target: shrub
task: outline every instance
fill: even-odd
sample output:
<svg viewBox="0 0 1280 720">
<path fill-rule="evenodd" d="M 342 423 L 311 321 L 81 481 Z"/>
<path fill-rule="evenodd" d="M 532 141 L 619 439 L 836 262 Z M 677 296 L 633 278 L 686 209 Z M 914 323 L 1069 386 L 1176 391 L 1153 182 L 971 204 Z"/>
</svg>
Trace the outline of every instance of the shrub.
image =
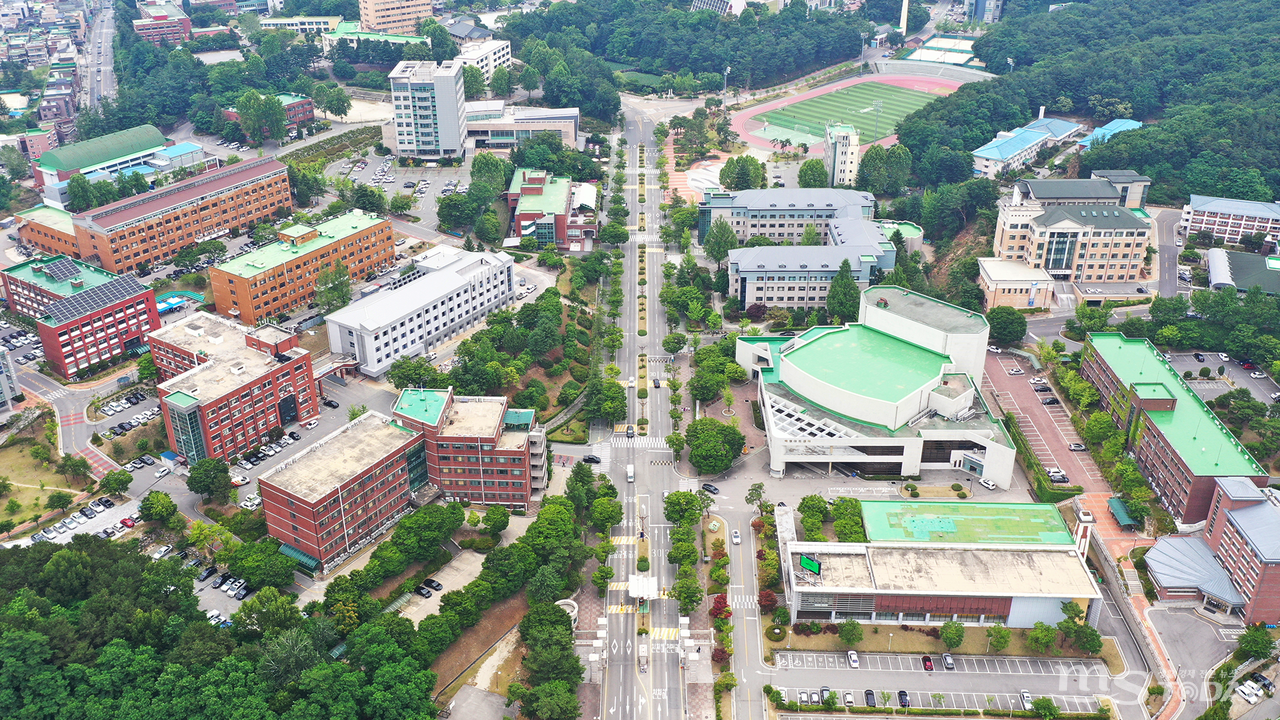
<svg viewBox="0 0 1280 720">
<path fill-rule="evenodd" d="M 765 634 L 766 638 L 774 642 L 779 642 L 786 638 L 786 627 L 779 625 L 771 625 L 766 629 Z"/>
<path fill-rule="evenodd" d="M 643 387 L 637 390 L 637 399 L 646 399 L 648 396 L 648 389 Z"/>
<path fill-rule="evenodd" d="M 649 560 L 647 556 L 640 556 L 637 560 L 637 572 L 647 572 L 650 568 L 650 564 Z"/>
<path fill-rule="evenodd" d="M 951 486 L 951 490 L 955 491 L 959 491 L 963 490 L 963 485 L 959 483 L 953 483 Z"/>
<path fill-rule="evenodd" d="M 569 371 L 574 380 L 580 383 L 584 383 L 589 379 L 590 373 L 589 369 L 582 365 L 575 364 L 570 366 Z"/>
<path fill-rule="evenodd" d="M 961 491 L 957 493 L 957 497 L 960 499 L 964 499 L 968 497 L 968 496 L 967 492 Z"/>
<path fill-rule="evenodd" d="M 718 663 L 727 662 L 730 656 L 727 650 L 717 646 L 712 653 L 712 661 Z"/>
<path fill-rule="evenodd" d="M 904 487 L 906 488 L 905 489 L 909 491 L 913 491 L 917 490 L 917 486 L 913 483 L 907 483 Z"/>
<path fill-rule="evenodd" d="M 920 494 L 918 490 L 913 490 L 909 495 L 913 498 L 919 498 Z"/>
<path fill-rule="evenodd" d="M 489 552 L 497 546 L 497 539 L 487 536 L 476 538 L 469 538 L 460 542 L 459 546 L 465 549 L 471 549 L 482 554 Z"/>
</svg>

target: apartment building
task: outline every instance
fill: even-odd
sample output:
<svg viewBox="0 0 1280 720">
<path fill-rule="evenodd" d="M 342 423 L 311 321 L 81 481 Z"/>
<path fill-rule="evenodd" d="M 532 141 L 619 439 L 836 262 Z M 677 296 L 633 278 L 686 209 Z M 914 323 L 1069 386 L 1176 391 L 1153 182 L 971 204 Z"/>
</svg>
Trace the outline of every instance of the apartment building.
<svg viewBox="0 0 1280 720">
<path fill-rule="evenodd" d="M 826 135 L 823 156 L 824 166 L 828 173 L 828 183 L 829 187 L 852 186 L 856 183 L 860 158 L 860 138 L 858 130 L 850 125 L 836 124 L 826 126 Z"/>
<path fill-rule="evenodd" d="M 461 63 L 465 66 L 475 66 L 483 72 L 486 84 L 491 81 L 493 72 L 497 67 L 510 67 L 512 60 L 510 42 L 505 40 L 495 40 L 491 39 L 475 43 L 465 44 L 454 60 Z"/>
<path fill-rule="evenodd" d="M 437 64 L 431 61 L 402 61 L 389 74 L 392 90 L 395 115 L 394 122 L 384 125 L 383 141 L 386 146 L 394 149 L 397 155 L 422 156 L 426 157 L 457 156 L 464 153 L 465 124 L 464 111 L 463 63 L 456 59 Z"/>
<path fill-rule="evenodd" d="M 532 491 L 545 489 L 547 482 L 545 429 L 537 425 L 534 410 L 510 409 L 506 397 L 473 397 L 455 396 L 452 388 L 444 389 L 404 389 L 393 411 L 394 419 L 405 427 L 422 433 L 425 452 L 426 477 L 441 489 L 445 502 L 468 500 L 473 503 L 496 504 L 513 509 L 527 510 Z"/>
<path fill-rule="evenodd" d="M 286 114 L 286 126 L 290 133 L 296 133 L 299 124 L 311 122 L 315 119 L 315 108 L 312 99 L 306 96 L 290 93 L 275 93 L 274 96 L 283 104 Z M 224 110 L 224 117 L 229 121 L 240 123 L 241 118 L 234 106 Z M 297 18 L 287 18 L 292 20 Z"/>
<path fill-rule="evenodd" d="M 865 290 L 871 281 L 892 270 L 895 266 L 896 248 L 885 236 L 880 224 L 860 219 L 836 219 L 832 225 L 844 242 L 822 246 L 767 246 L 731 249 L 729 253 L 729 296 L 738 298 L 743 309 L 757 303 L 788 308 L 812 308 L 825 307 L 830 283 L 845 260 L 849 261 L 854 280 Z"/>
<path fill-rule="evenodd" d="M 1238 244 L 1242 235 L 1260 233 L 1271 235 L 1273 239 L 1280 237 L 1280 203 L 1251 201 L 1207 196 L 1191 195 L 1189 203 L 1184 206 L 1178 232 L 1186 237 L 1206 230 L 1229 244 Z"/>
<path fill-rule="evenodd" d="M 1079 374 L 1098 388 L 1103 410 L 1108 411 L 1128 440 L 1128 448 L 1160 501 L 1177 522 L 1181 531 L 1199 530 L 1208 517 L 1217 476 L 1240 476 L 1261 487 L 1270 481 L 1267 473 L 1186 383 L 1160 352 L 1147 339 L 1126 337 L 1120 333 L 1095 333 L 1088 335 Z"/>
<path fill-rule="evenodd" d="M 505 253 L 471 252 L 439 244 L 413 260 L 413 271 L 395 280 L 395 288 L 373 294 L 328 315 L 326 319 L 331 353 L 356 357 L 360 372 L 371 377 L 382 377 L 397 358 L 418 356 L 481 323 L 491 313 L 507 306 L 514 300 L 513 259 Z"/>
<path fill-rule="evenodd" d="M 871 220 L 876 202 L 871 194 L 859 191 L 829 188 L 777 188 L 724 191 L 717 188 L 705 191 L 703 201 L 699 203 L 698 242 L 702 243 L 716 218 L 723 217 L 733 229 L 741 245 L 754 236 L 764 236 L 776 242 L 799 244 L 806 226 L 813 225 L 825 245 L 831 238 L 828 227 L 832 220 L 842 218 Z"/>
<path fill-rule="evenodd" d="M 355 209 L 315 226 L 293 225 L 279 231 L 277 242 L 259 248 L 210 269 L 210 283 L 217 312 L 253 326 L 315 299 L 315 283 L 320 274 L 338 262 L 344 264 L 352 278 L 363 278 L 380 271 L 394 262 L 394 242 L 389 220 Z"/>
<path fill-rule="evenodd" d="M 197 8 L 212 7 L 215 9 L 221 10 L 229 16 L 235 16 L 238 12 L 237 5 L 235 0 L 191 0 L 190 4 L 194 12 Z M 265 20 L 262 27 L 266 27 Z"/>
<path fill-rule="evenodd" d="M 973 151 L 975 175 L 993 179 L 1002 173 L 1019 168 L 1035 159 L 1040 150 L 1059 144 L 1080 134 L 1084 129 L 1082 125 L 1052 118 L 1045 118 L 1042 106 L 1040 117 L 1025 126 L 1008 131 L 1000 131 L 993 140 Z"/>
<path fill-rule="evenodd" d="M 120 359 L 140 349 L 148 332 L 160 326 L 154 293 L 131 275 L 120 276 L 65 256 L 30 260 L 0 271 L 0 278 L 12 312 L 35 320 L 49 368 L 61 377 L 68 378 L 95 365 Z"/>
<path fill-rule="evenodd" d="M 590 250 L 599 230 L 599 221 L 595 210 L 598 205 L 598 192 L 594 184 L 573 182 L 569 177 L 557 177 L 546 171 L 527 168 L 517 168 L 505 196 L 512 211 L 512 220 L 520 237 L 534 237 L 541 248 L 553 245 L 562 250 Z"/>
<path fill-rule="evenodd" d="M 50 254 L 63 254 L 95 263 L 112 272 L 132 272 L 141 265 L 162 263 L 185 247 L 229 234 L 232 227 L 248 228 L 271 219 L 278 208 L 291 208 L 291 194 L 285 166 L 273 158 L 261 158 L 219 169 L 133 197 L 70 216 L 74 236 L 68 243 L 62 225 L 47 225 L 43 222 L 49 213 L 27 216 L 19 229 L 19 237 Z"/>
<path fill-rule="evenodd" d="M 411 484 L 423 475 L 421 435 L 397 424 L 377 411 L 368 412 L 312 444 L 297 455 L 264 473 L 258 480 L 269 532 L 283 543 L 282 550 L 313 572 L 325 574 L 394 525 L 410 508 Z M 410 460 L 416 450 L 416 463 Z"/>
<path fill-rule="evenodd" d="M 191 38 L 191 21 L 178 4 L 165 0 L 149 0 L 138 3 L 137 9 L 141 15 L 140 19 L 133 20 L 134 31 L 142 38 L 157 45 L 164 41 L 176 45 Z"/>
<path fill-rule="evenodd" d="M 308 33 L 315 34 L 337 31 L 339 23 L 343 22 L 343 16 L 338 15 L 334 16 L 303 16 L 270 18 L 262 19 L 259 24 L 263 30 L 286 29 L 302 34 Z"/>
<path fill-rule="evenodd" d="M 359 0 L 359 12 L 361 29 L 367 32 L 376 32 L 398 34 L 416 34 L 421 19 L 433 16 L 433 4 L 431 0 Z"/>
<path fill-rule="evenodd" d="M 166 418 L 170 446 L 191 464 L 205 458 L 233 459 L 262 444 L 272 429 L 319 416 L 319 398 L 309 353 L 300 347 L 297 336 L 270 324 L 252 329 L 201 311 L 157 329 L 148 336 L 152 357 L 160 373 L 159 395 Z"/>
<path fill-rule="evenodd" d="M 476 148 L 509 148 L 542 133 L 550 133 L 556 136 L 567 146 L 577 147 L 580 118 L 580 108 L 543 108 L 516 106 L 507 106 L 504 100 L 484 100 L 464 103 L 465 132 L 469 143 L 474 143 Z"/>
</svg>

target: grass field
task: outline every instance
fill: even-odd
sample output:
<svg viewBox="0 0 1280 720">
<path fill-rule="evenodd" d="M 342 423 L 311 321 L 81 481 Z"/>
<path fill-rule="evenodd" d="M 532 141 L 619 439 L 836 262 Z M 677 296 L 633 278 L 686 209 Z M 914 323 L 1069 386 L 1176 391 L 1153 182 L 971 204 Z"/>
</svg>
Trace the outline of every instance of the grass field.
<svg viewBox="0 0 1280 720">
<path fill-rule="evenodd" d="M 828 93 L 781 108 L 756 115 L 752 119 L 767 123 L 775 130 L 786 128 L 820 138 L 824 137 L 826 124 L 851 124 L 859 129 L 861 143 L 873 142 L 891 134 L 899 121 L 907 115 L 922 107 L 938 96 L 930 93 L 873 82 L 866 82 Z M 875 100 L 881 100 L 883 105 L 878 124 L 873 106 Z"/>
</svg>

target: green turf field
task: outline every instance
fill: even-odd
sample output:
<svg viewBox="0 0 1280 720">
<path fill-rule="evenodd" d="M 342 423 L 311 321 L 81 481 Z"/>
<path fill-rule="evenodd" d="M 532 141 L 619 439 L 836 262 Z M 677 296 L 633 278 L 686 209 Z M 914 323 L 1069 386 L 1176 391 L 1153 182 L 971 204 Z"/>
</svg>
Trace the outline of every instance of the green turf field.
<svg viewBox="0 0 1280 720">
<path fill-rule="evenodd" d="M 870 143 L 892 134 L 899 120 L 935 99 L 938 95 L 874 82 L 866 82 L 828 93 L 781 108 L 756 115 L 752 119 L 768 123 L 771 131 L 782 128 L 791 129 L 821 138 L 825 136 L 825 125 L 830 124 L 852 124 L 859 130 L 861 143 Z M 872 107 L 875 100 L 884 102 L 877 129 L 876 113 Z"/>
</svg>

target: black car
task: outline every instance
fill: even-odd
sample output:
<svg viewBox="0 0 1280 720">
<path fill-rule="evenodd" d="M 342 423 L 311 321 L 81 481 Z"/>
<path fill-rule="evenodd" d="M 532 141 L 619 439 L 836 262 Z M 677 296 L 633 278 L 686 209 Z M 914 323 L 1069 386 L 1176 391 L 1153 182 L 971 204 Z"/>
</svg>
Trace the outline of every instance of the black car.
<svg viewBox="0 0 1280 720">
<path fill-rule="evenodd" d="M 598 456 L 589 454 L 583 457 L 583 462 L 590 464 L 599 464 L 603 461 Z"/>
<path fill-rule="evenodd" d="M 234 596 L 236 600 L 243 600 L 249 595 L 251 591 L 250 587 L 246 583 Z"/>
<path fill-rule="evenodd" d="M 1047 406 L 1060 404 L 1060 402 L 1057 398 L 1050 397 L 1042 399 L 1041 404 Z"/>
<path fill-rule="evenodd" d="M 339 403 L 333 400 L 325 400 L 323 403 L 324 406 L 331 408 L 336 409 L 340 407 Z"/>
<path fill-rule="evenodd" d="M 1038 385 L 1033 388 L 1033 392 L 1040 393 L 1044 393 L 1051 392 L 1051 388 L 1047 386 L 1043 385 Z"/>
<path fill-rule="evenodd" d="M 255 454 L 254 456 L 250 456 L 246 458 L 249 463 L 253 466 L 257 466 L 261 462 Z"/>
<path fill-rule="evenodd" d="M 302 438 L 300 434 L 295 431 L 288 432 L 289 437 L 295 441 L 300 441 Z"/>
<path fill-rule="evenodd" d="M 107 539 L 107 535 L 105 531 L 99 531 L 95 533 L 92 534 L 96 537 L 103 539 Z"/>
<path fill-rule="evenodd" d="M 81 514 L 89 518 L 94 518 L 97 513 L 90 508 L 86 506 L 80 510 Z"/>
<path fill-rule="evenodd" d="M 232 578 L 231 573 L 227 572 L 221 575 L 216 579 L 213 582 L 210 587 L 215 588 L 215 589 L 221 587 L 225 583 Z"/>
<path fill-rule="evenodd" d="M 36 533 L 29 537 L 33 544 L 41 542 L 46 542 L 49 540 L 41 533 Z"/>
<path fill-rule="evenodd" d="M 719 494 L 719 489 L 715 486 L 709 483 L 705 483 L 701 485 L 701 489 L 705 491 L 710 494 L 715 495 Z"/>
<path fill-rule="evenodd" d="M 910 708 L 910 702 L 908 693 L 904 690 L 900 690 L 898 693 L 898 700 L 900 707 L 905 708 Z"/>
<path fill-rule="evenodd" d="M 107 497 L 102 497 L 98 500 L 105 508 L 113 508 L 116 504 Z"/>
<path fill-rule="evenodd" d="M 865 690 L 864 695 L 865 705 L 868 707 L 876 707 L 876 696 L 873 690 Z"/>
<path fill-rule="evenodd" d="M 1259 685 L 1265 690 L 1269 692 L 1274 692 L 1275 688 L 1274 682 L 1257 671 L 1250 674 L 1250 679 Z"/>
<path fill-rule="evenodd" d="M 433 578 L 429 578 L 424 581 L 424 585 L 436 591 L 443 591 L 443 585 Z"/>
<path fill-rule="evenodd" d="M 786 336 L 791 337 L 796 335 L 796 331 L 785 331 L 780 333 L 781 336 Z"/>
<path fill-rule="evenodd" d="M 147 455 L 143 455 L 140 459 L 145 465 L 150 466 L 155 465 L 155 461 L 151 456 Z"/>
<path fill-rule="evenodd" d="M 177 553 L 176 557 L 181 560 L 186 560 L 189 556 L 189 551 L 184 549 Z"/>
<path fill-rule="evenodd" d="M 433 594 L 432 590 L 424 585 L 421 585 L 413 591 L 420 596 L 424 598 L 430 598 Z"/>
<path fill-rule="evenodd" d="M 197 581 L 203 582 L 218 572 L 216 566 L 212 565 L 211 566 L 204 568 L 197 577 Z"/>
</svg>

